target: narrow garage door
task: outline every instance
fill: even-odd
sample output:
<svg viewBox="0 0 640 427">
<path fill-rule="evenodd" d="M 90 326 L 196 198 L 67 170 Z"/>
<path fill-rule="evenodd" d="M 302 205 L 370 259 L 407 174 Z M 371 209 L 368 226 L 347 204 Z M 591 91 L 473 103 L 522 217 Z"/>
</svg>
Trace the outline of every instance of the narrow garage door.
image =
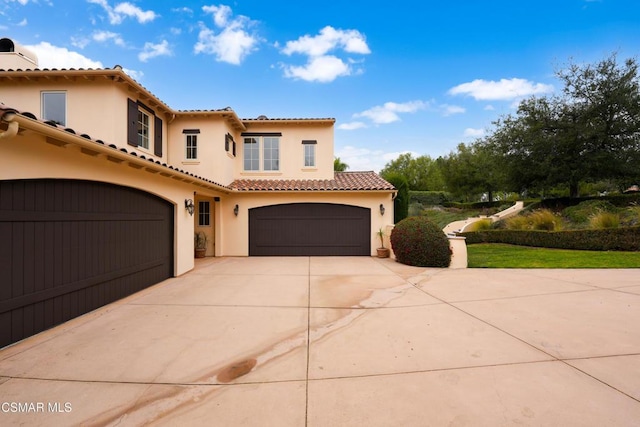
<svg viewBox="0 0 640 427">
<path fill-rule="evenodd" d="M 370 209 L 346 205 L 314 203 L 298 203 L 267 206 L 249 210 L 249 255 L 254 256 L 334 256 L 369 256 L 371 239 L 370 216 Z"/>
<path fill-rule="evenodd" d="M 129 188 L 95 182 L 67 180 L 19 180 L 15 181 L 0 181 L 0 347 L 7 345 L 148 287 L 173 275 L 173 205 L 152 195 Z"/>
</svg>

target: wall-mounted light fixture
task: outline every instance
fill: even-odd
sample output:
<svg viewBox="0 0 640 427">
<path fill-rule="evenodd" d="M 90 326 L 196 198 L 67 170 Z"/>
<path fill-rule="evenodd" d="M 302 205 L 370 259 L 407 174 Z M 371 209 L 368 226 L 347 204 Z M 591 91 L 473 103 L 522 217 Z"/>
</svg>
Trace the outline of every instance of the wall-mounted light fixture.
<svg viewBox="0 0 640 427">
<path fill-rule="evenodd" d="M 239 211 L 239 207 L 238 204 L 236 204 L 233 210 L 235 216 L 238 216 Z"/>
<path fill-rule="evenodd" d="M 380 204 L 379 208 L 380 210 L 380 214 L 383 215 L 384 215 L 385 211 L 385 208 L 383 204 Z"/>
<path fill-rule="evenodd" d="M 185 199 L 185 208 L 192 217 L 193 215 L 195 210 L 195 206 L 193 200 L 191 199 Z"/>
</svg>

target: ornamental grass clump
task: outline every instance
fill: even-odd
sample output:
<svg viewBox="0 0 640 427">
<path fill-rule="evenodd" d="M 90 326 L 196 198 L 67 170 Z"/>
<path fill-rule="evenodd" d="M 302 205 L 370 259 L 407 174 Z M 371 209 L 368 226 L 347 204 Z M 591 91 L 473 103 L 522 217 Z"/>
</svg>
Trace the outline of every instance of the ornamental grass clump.
<svg viewBox="0 0 640 427">
<path fill-rule="evenodd" d="M 444 232 L 434 223 L 425 217 L 420 216 L 406 218 L 395 225 L 390 237 L 391 244 L 395 255 L 398 262 L 408 265 L 423 267 L 438 267 L 445 268 L 449 266 L 451 259 L 451 253 L 448 239 Z"/>
<path fill-rule="evenodd" d="M 601 211 L 592 215 L 589 221 L 591 228 L 596 229 L 603 229 L 618 228 L 620 225 L 620 218 L 617 213 Z"/>
<path fill-rule="evenodd" d="M 561 222 L 561 218 L 556 215 L 551 211 L 547 209 L 541 209 L 531 213 L 530 216 L 533 230 L 552 231 L 557 231 L 562 229 Z"/>
</svg>

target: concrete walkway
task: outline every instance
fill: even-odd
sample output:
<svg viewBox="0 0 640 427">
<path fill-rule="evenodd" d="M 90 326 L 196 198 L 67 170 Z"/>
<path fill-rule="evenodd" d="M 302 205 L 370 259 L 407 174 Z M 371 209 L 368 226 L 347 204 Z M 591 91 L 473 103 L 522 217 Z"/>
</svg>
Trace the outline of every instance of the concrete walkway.
<svg viewBox="0 0 640 427">
<path fill-rule="evenodd" d="M 638 426 L 640 422 L 640 283 L 638 270 L 532 270 L 430 269 L 407 267 L 386 258 L 224 258 L 199 260 L 195 270 L 0 351 L 0 425 L 90 425 L 325 426 Z"/>
</svg>

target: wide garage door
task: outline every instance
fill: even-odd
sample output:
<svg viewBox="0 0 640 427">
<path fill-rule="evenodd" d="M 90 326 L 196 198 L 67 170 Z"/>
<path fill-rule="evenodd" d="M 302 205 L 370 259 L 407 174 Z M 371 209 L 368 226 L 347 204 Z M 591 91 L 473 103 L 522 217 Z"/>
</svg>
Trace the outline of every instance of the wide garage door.
<svg viewBox="0 0 640 427">
<path fill-rule="evenodd" d="M 15 181 L 0 181 L 0 347 L 7 345 L 148 287 L 173 275 L 173 206 L 160 198 L 134 189 L 96 182 L 67 180 L 19 180 Z"/>
<path fill-rule="evenodd" d="M 249 256 L 331 256 L 335 255 L 346 256 L 369 256 L 371 240 L 370 209 L 347 205 L 316 203 L 297 203 L 262 207 L 249 210 Z"/>
</svg>

